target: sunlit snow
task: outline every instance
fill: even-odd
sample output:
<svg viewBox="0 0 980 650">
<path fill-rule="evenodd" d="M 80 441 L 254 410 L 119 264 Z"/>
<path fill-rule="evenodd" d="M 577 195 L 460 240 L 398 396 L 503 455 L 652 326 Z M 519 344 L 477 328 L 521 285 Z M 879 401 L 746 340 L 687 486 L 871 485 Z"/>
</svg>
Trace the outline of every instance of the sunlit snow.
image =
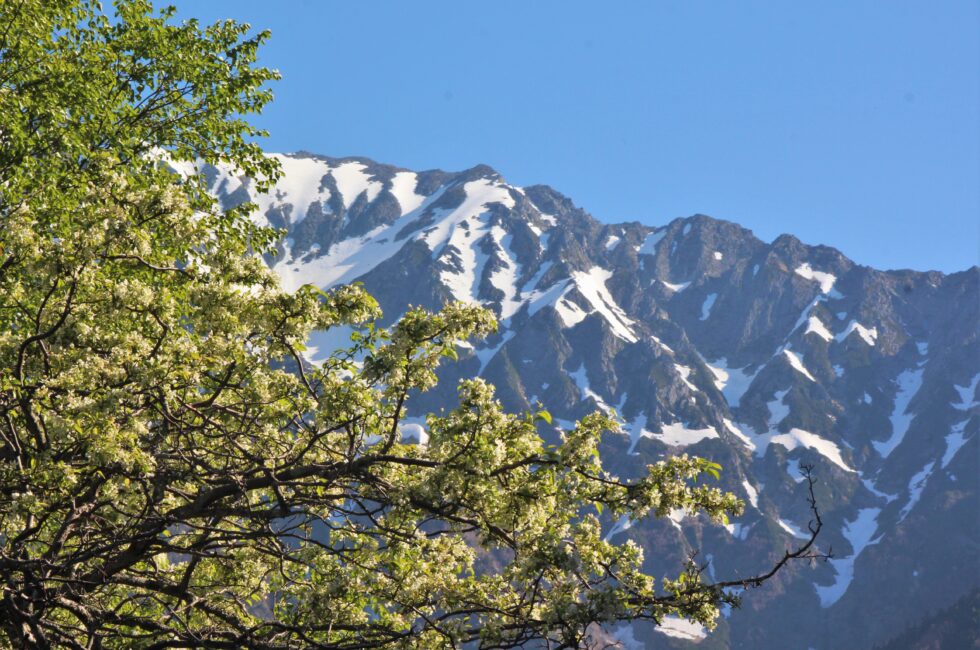
<svg viewBox="0 0 980 650">
<path fill-rule="evenodd" d="M 650 338 L 661 348 L 669 353 L 673 354 L 675 352 L 670 347 L 665 344 L 657 337 L 653 335 L 650 335 Z"/>
<path fill-rule="evenodd" d="M 838 342 L 846 340 L 851 334 L 856 332 L 865 343 L 870 346 L 874 346 L 878 336 L 877 327 L 866 328 L 855 320 L 851 320 L 847 327 L 835 337 Z"/>
<path fill-rule="evenodd" d="M 615 535 L 626 531 L 631 528 L 633 524 L 628 515 L 622 515 L 607 533 L 604 537 L 604 541 L 611 541 Z"/>
<path fill-rule="evenodd" d="M 513 236 L 499 225 L 494 225 L 490 230 L 490 235 L 497 248 L 501 263 L 494 270 L 490 277 L 490 283 L 504 294 L 500 301 L 501 315 L 502 320 L 509 318 L 519 310 L 523 303 L 520 297 L 517 280 L 521 273 L 521 266 L 510 247 Z"/>
<path fill-rule="evenodd" d="M 368 202 L 373 201 L 382 190 L 382 183 L 371 179 L 369 175 L 365 173 L 366 165 L 359 162 L 354 161 L 343 163 L 330 171 L 332 175 L 346 207 L 350 207 L 361 194 L 365 194 Z M 319 187 L 319 182 L 310 185 L 314 188 Z M 284 168 L 286 177 L 290 172 Z"/>
<path fill-rule="evenodd" d="M 784 402 L 784 398 L 788 391 L 780 391 L 775 394 L 773 399 L 766 404 L 770 413 L 769 426 L 769 432 L 755 435 L 752 440 L 757 444 L 756 455 L 763 456 L 769 444 L 778 444 L 790 451 L 801 447 L 815 451 L 842 469 L 848 472 L 857 473 L 843 459 L 840 448 L 837 444 L 818 435 L 798 428 L 792 428 L 787 432 L 783 433 L 778 430 L 778 425 L 789 413 L 789 408 Z"/>
<path fill-rule="evenodd" d="M 816 382 L 815 378 L 812 375 L 805 367 L 801 359 L 798 355 L 787 348 L 788 349 L 783 349 L 783 352 L 792 367 L 810 380 Z"/>
<path fill-rule="evenodd" d="M 744 369 L 730 367 L 725 357 L 705 363 L 715 377 L 715 385 L 723 394 L 730 407 L 738 407 L 742 397 L 749 388 L 758 372 L 749 373 Z"/>
<path fill-rule="evenodd" d="M 841 297 L 839 293 L 833 288 L 837 278 L 833 274 L 814 270 L 809 263 L 804 263 L 795 269 L 795 273 L 806 279 L 819 282 L 821 292 L 835 298 Z"/>
<path fill-rule="evenodd" d="M 416 210 L 426 199 L 423 195 L 416 194 L 417 180 L 417 173 L 404 171 L 395 174 L 391 181 L 392 186 L 390 191 L 400 205 L 403 214 Z"/>
<path fill-rule="evenodd" d="M 690 286 L 691 282 L 676 283 L 672 283 L 662 280 L 661 279 L 661 283 L 673 292 L 677 293 L 682 291 Z"/>
<path fill-rule="evenodd" d="M 291 223 L 299 223 L 305 218 L 307 210 L 312 203 L 329 201 L 331 194 L 329 190 L 321 188 L 321 179 L 331 171 L 329 163 L 320 159 L 297 157 L 280 154 L 270 154 L 280 163 L 283 174 L 268 193 L 261 194 L 250 192 L 252 201 L 258 206 L 258 215 L 261 219 L 272 206 L 281 205 L 292 205 L 292 210 L 288 216 Z"/>
<path fill-rule="evenodd" d="M 572 273 L 573 280 L 578 290 L 592 306 L 594 310 L 601 314 L 610 325 L 614 334 L 629 342 L 636 342 L 637 338 L 632 329 L 634 323 L 613 299 L 606 286 L 606 282 L 612 277 L 612 272 L 600 267 L 593 267 L 585 272 L 577 271 Z"/>
<path fill-rule="evenodd" d="M 811 535 L 800 528 L 781 518 L 777 518 L 777 524 L 784 530 L 794 537 L 801 539 L 809 539 Z"/>
<path fill-rule="evenodd" d="M 735 436 L 748 447 L 750 451 L 755 451 L 757 447 L 754 441 L 746 434 L 732 421 L 724 417 L 723 421 L 727 430 Z"/>
<path fill-rule="evenodd" d="M 635 418 L 624 427 L 630 436 L 631 444 L 628 453 L 633 454 L 635 448 L 640 439 L 644 437 L 660 441 L 669 446 L 678 447 L 685 447 L 707 439 L 719 437 L 718 432 L 710 427 L 702 429 L 689 428 L 681 422 L 673 423 L 661 423 L 661 432 L 654 432 L 647 429 L 647 417 L 642 414 Z"/>
<path fill-rule="evenodd" d="M 758 493 L 754 486 L 751 485 L 747 479 L 743 479 L 742 485 L 745 490 L 750 502 L 752 506 L 758 509 Z"/>
<path fill-rule="evenodd" d="M 600 395 L 591 389 L 584 362 L 573 372 L 569 372 L 568 377 L 574 381 L 578 388 L 583 401 L 588 398 L 592 398 L 596 403 L 599 408 L 608 413 L 612 413 L 613 409 L 605 401 Z"/>
<path fill-rule="evenodd" d="M 674 638 L 697 641 L 704 639 L 707 635 L 707 630 L 703 625 L 673 616 L 666 616 L 655 629 L 659 632 L 663 634 Z"/>
<path fill-rule="evenodd" d="M 676 363 L 675 362 L 674 367 L 680 375 L 683 382 L 691 391 L 698 391 L 697 387 L 691 382 L 689 378 L 692 371 L 691 367 Z"/>
<path fill-rule="evenodd" d="M 677 423 L 665 424 L 661 424 L 662 432 L 653 434 L 653 437 L 663 442 L 669 446 L 673 446 L 682 447 L 694 444 L 704 439 L 715 438 L 720 437 L 714 428 L 695 429 L 689 428 L 682 423 Z"/>
<path fill-rule="evenodd" d="M 478 303 L 479 286 L 488 257 L 481 246 L 481 238 L 489 232 L 487 206 L 493 203 L 499 203 L 513 208 L 513 199 L 506 187 L 489 179 L 481 178 L 464 184 L 465 199 L 460 206 L 425 230 L 419 238 L 424 241 L 438 258 L 449 264 L 449 268 L 444 268 L 440 273 L 440 280 L 450 291 L 455 299 L 471 303 Z"/>
<path fill-rule="evenodd" d="M 362 236 L 347 239 L 336 243 L 321 256 L 306 262 L 286 257 L 274 267 L 281 278 L 285 289 L 292 291 L 304 284 L 313 284 L 323 289 L 350 282 L 367 273 L 397 252 L 406 242 L 395 239 L 400 230 L 420 216 L 426 207 L 442 196 L 441 190 L 429 198 L 414 211 L 404 215 L 389 225 L 380 226 Z"/>
<path fill-rule="evenodd" d="M 826 341 L 830 341 L 834 338 L 832 334 L 817 316 L 810 315 L 807 321 L 807 327 L 804 333 L 804 335 L 812 332 Z"/>
</svg>

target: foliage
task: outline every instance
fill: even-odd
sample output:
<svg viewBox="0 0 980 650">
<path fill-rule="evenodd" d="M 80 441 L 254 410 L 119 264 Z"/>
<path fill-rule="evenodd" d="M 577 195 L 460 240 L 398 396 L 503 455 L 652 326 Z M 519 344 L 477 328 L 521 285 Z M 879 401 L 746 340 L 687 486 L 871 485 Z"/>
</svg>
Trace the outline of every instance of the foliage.
<svg viewBox="0 0 980 650">
<path fill-rule="evenodd" d="M 602 537 L 598 515 L 645 517 L 684 507 L 720 520 L 742 508 L 736 498 L 708 484 L 718 466 L 686 455 L 658 463 L 639 482 L 623 482 L 603 469 L 596 444 L 617 422 L 598 414 L 583 419 L 555 445 L 546 445 L 538 431 L 547 413 L 507 415 L 481 380 L 462 381 L 458 409 L 427 421 L 427 444 L 405 444 L 400 431 L 408 396 L 435 385 L 435 367 L 465 339 L 493 331 L 494 320 L 480 308 L 453 304 L 436 313 L 413 309 L 389 332 L 375 327 L 377 304 L 357 286 L 285 293 L 255 252 L 267 250 L 278 234 L 251 224 L 246 209 L 220 212 L 182 161 L 225 162 L 252 178 L 272 179 L 277 171 L 249 139 L 260 134 L 243 119 L 271 99 L 263 84 L 277 75 L 254 64 L 264 34 L 250 37 L 247 25 L 181 23 L 138 0 L 122 0 L 112 21 L 90 0 L 0 0 L 0 444 L 0 645 L 77 647 L 440 648 L 476 643 L 485 648 L 512 647 L 542 639 L 564 648 L 582 644 L 593 623 L 679 614 L 710 625 L 728 596 L 721 585 L 705 585 L 694 563 L 679 577 L 658 581 L 641 570 L 642 552 L 632 542 L 614 546 Z M 355 347 L 315 368 L 303 363 L 301 351 L 311 331 L 347 324 L 361 328 Z"/>
</svg>

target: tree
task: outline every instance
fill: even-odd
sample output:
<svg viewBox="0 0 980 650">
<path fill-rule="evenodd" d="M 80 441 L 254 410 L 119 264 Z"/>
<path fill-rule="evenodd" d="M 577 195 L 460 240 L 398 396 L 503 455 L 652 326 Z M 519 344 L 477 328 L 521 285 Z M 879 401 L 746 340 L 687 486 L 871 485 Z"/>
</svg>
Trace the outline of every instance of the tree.
<svg viewBox="0 0 980 650">
<path fill-rule="evenodd" d="M 726 588 L 759 584 L 792 557 L 808 557 L 814 540 L 786 556 L 767 575 L 708 585 L 693 560 L 677 578 L 658 581 L 641 570 L 642 552 L 634 544 L 613 545 L 601 536 L 599 516 L 663 516 L 679 506 L 723 520 L 743 505 L 709 483 L 720 467 L 706 460 L 681 456 L 654 465 L 636 482 L 623 481 L 604 470 L 597 449 L 600 436 L 619 425 L 601 414 L 586 417 L 551 446 L 538 433 L 546 414 L 503 413 L 490 386 L 477 379 L 460 383 L 458 409 L 428 419 L 426 444 L 404 443 L 399 429 L 410 394 L 433 387 L 436 367 L 462 340 L 494 330 L 492 316 L 477 307 L 450 304 L 437 314 L 415 308 L 388 332 L 374 326 L 378 305 L 356 285 L 325 293 L 310 287 L 286 294 L 256 253 L 268 250 L 279 234 L 251 223 L 247 207 L 219 211 L 188 161 L 230 164 L 262 184 L 278 172 L 251 139 L 262 134 L 244 119 L 271 99 L 264 84 L 278 75 L 255 64 L 264 35 L 229 21 L 208 27 L 182 22 L 140 0 L 119 0 L 113 21 L 92 0 L 0 0 L 0 431 L 0 643 L 18 647 L 401 648 L 579 646 L 593 624 L 676 614 L 711 625 L 720 604 L 738 601 Z M 354 324 L 359 332 L 352 348 L 313 368 L 300 357 L 311 330 Z"/>
</svg>

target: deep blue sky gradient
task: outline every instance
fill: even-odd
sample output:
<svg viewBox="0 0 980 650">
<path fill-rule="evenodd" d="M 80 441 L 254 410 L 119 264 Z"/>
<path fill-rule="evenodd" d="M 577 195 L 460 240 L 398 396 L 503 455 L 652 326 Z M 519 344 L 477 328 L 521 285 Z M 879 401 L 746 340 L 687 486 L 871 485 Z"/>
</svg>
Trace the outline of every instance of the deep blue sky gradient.
<svg viewBox="0 0 980 650">
<path fill-rule="evenodd" d="M 550 184 L 605 222 L 635 220 L 656 225 L 696 213 L 737 221 L 768 241 L 787 231 L 808 243 L 834 245 L 857 262 L 883 268 L 961 270 L 980 262 L 980 4 L 974 0 L 930 2 L 595 2 L 499 0 L 492 2 L 177 0 L 183 17 L 233 18 L 273 32 L 262 62 L 280 70 L 284 79 L 273 86 L 277 99 L 257 122 L 272 132 L 265 148 L 285 152 L 304 150 L 335 156 L 360 155 L 408 168 L 457 170 L 486 162 L 517 185 Z"/>
</svg>

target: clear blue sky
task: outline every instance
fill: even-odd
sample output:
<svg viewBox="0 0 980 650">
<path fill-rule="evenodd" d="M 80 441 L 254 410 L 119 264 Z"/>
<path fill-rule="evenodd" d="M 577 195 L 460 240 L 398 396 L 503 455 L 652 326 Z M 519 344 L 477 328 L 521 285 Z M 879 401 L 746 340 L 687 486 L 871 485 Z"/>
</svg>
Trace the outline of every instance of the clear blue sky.
<svg viewBox="0 0 980 650">
<path fill-rule="evenodd" d="M 231 17 L 273 31 L 262 62 L 280 70 L 284 79 L 273 86 L 276 100 L 258 122 L 272 133 L 265 147 L 274 151 L 306 150 L 336 156 L 361 155 L 407 168 L 456 170 L 487 162 L 514 184 L 551 184 L 605 222 L 635 220 L 655 225 L 698 212 L 739 222 L 767 241 L 786 231 L 808 243 L 834 245 L 857 262 L 883 268 L 961 270 L 980 262 L 980 8 L 976 0 L 929 2 L 524 2 L 358 2 L 239 0 L 175 0 L 184 15 L 210 20 Z"/>
</svg>

